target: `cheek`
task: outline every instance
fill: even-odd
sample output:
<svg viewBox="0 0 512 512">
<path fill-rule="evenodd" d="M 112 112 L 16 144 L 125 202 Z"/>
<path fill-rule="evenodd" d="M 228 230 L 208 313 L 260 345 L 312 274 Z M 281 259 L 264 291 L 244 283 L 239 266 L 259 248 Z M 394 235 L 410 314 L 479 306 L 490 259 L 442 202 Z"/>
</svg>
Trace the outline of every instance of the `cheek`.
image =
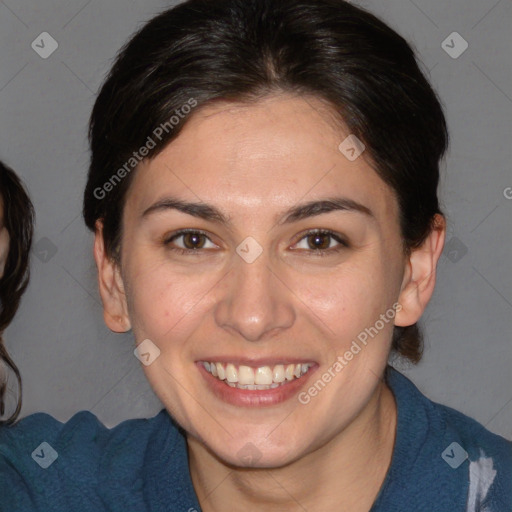
<svg viewBox="0 0 512 512">
<path fill-rule="evenodd" d="M 128 280 L 127 295 L 128 309 L 134 332 L 137 340 L 147 337 L 151 339 L 164 341 L 170 338 L 179 338 L 186 335 L 186 331 L 191 328 L 191 323 L 200 317 L 208 303 L 206 295 L 215 280 L 214 276 L 185 274 L 170 270 L 170 266 L 161 261 L 156 264 L 149 263 L 148 258 L 141 260 L 143 264 L 137 264 L 135 260 L 128 265 Z"/>
<path fill-rule="evenodd" d="M 352 265 L 341 266 L 334 271 L 324 275 L 301 277 L 301 284 L 297 286 L 301 291 L 300 297 L 305 306 L 323 323 L 332 337 L 341 340 L 347 340 L 358 334 L 358 332 L 369 324 L 373 324 L 380 314 L 385 312 L 392 304 L 392 296 L 387 289 L 387 284 L 383 271 L 379 266 L 368 261 Z"/>
</svg>

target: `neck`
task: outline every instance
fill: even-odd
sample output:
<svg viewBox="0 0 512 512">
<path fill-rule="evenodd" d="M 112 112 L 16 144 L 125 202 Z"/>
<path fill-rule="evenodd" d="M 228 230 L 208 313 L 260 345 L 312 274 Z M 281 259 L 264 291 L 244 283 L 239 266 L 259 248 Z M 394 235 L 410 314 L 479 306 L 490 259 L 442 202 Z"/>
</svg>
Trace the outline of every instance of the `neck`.
<svg viewBox="0 0 512 512">
<path fill-rule="evenodd" d="M 396 428 L 396 405 L 391 390 L 383 382 L 377 389 L 365 408 L 345 429 L 320 448 L 283 467 L 275 468 L 237 468 L 226 464 L 206 449 L 202 443 L 191 437 L 187 438 L 189 454 L 191 477 L 203 512 L 224 512 L 234 510 L 257 511 L 276 512 L 284 510 L 308 510 L 366 512 L 370 509 L 382 485 L 391 462 Z"/>
</svg>

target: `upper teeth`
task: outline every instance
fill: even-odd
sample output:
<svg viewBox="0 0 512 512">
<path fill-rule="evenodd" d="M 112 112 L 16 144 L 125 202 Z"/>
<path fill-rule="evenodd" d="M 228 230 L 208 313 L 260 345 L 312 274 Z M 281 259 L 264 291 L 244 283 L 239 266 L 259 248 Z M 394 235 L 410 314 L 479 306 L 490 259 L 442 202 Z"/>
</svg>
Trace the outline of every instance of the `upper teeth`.
<svg viewBox="0 0 512 512">
<path fill-rule="evenodd" d="M 267 366 L 263 366 L 255 368 L 244 365 L 237 366 L 231 363 L 209 362 L 202 362 L 205 369 L 218 379 L 227 381 L 228 385 L 250 389 L 257 389 L 252 386 L 263 386 L 258 389 L 266 389 L 269 387 L 276 387 L 283 382 L 292 380 L 300 377 L 306 373 L 312 365 L 311 363 L 301 364 L 287 364 L 289 365 L 278 364 L 273 367 Z"/>
</svg>

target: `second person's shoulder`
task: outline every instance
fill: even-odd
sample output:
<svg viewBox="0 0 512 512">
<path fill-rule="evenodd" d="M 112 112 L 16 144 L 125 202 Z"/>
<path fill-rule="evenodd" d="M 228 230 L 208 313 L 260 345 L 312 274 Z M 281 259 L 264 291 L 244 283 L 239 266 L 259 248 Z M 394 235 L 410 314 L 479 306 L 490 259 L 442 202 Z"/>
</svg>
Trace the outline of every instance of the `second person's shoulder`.
<svg viewBox="0 0 512 512">
<path fill-rule="evenodd" d="M 179 432 L 166 411 L 162 410 L 154 418 L 125 420 L 113 428 L 108 428 L 91 412 L 81 410 L 64 423 L 45 413 L 35 413 L 20 420 L 13 425 L 0 427 L 0 493 L 8 510 L 42 510 L 51 505 L 53 510 L 57 510 L 66 503 L 79 503 L 86 495 L 90 505 L 83 504 L 86 510 L 93 510 L 102 500 L 97 496 L 112 483 L 129 487 L 140 478 L 143 471 L 157 456 L 158 450 L 164 446 L 171 451 L 178 440 Z"/>
</svg>

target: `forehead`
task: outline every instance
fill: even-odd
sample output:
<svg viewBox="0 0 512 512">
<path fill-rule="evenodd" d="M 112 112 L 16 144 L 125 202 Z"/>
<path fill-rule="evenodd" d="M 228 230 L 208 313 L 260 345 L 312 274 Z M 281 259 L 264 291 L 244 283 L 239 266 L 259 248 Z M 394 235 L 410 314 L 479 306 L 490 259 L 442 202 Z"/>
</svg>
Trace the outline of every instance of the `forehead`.
<svg viewBox="0 0 512 512">
<path fill-rule="evenodd" d="M 382 215 L 396 215 L 396 203 L 393 192 L 374 171 L 368 157 L 364 153 L 354 161 L 349 161 L 339 149 L 339 145 L 351 133 L 336 119 L 332 110 L 319 99 L 282 95 L 267 98 L 252 104 L 224 103 L 209 105 L 194 113 L 178 137 L 153 159 L 142 163 L 137 171 L 128 198 L 132 206 L 147 207 L 149 202 L 156 201 L 167 194 L 218 205 L 231 214 L 241 208 L 272 210 L 289 207 L 301 200 L 312 200 L 335 195 L 342 195 L 363 203 L 369 203 Z"/>
</svg>

